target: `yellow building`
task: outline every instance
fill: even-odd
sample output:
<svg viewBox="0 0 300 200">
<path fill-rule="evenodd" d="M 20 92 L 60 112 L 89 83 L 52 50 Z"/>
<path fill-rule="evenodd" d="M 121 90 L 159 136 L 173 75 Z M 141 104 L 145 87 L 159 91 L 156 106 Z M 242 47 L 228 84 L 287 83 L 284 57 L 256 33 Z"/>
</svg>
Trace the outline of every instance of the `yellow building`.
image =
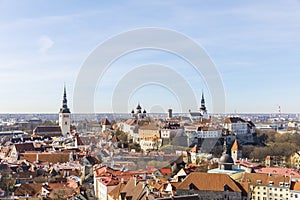
<svg viewBox="0 0 300 200">
<path fill-rule="evenodd" d="M 295 153 L 291 155 L 290 159 L 291 167 L 298 168 L 296 169 L 300 169 L 300 152 L 295 152 Z"/>
<path fill-rule="evenodd" d="M 290 178 L 291 177 L 282 175 L 274 174 L 268 174 L 248 173 L 245 173 L 241 174 L 240 178 L 235 178 L 235 180 L 239 182 L 244 186 L 248 185 L 248 188 L 245 188 L 246 191 L 248 191 L 248 198 L 252 200 L 285 200 L 290 199 Z"/>
</svg>

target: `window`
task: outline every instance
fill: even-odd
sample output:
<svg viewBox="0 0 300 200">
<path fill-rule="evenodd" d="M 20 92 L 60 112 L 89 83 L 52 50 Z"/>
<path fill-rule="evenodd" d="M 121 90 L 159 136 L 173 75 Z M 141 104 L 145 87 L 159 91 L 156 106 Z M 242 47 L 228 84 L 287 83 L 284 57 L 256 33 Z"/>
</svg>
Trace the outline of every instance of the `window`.
<svg viewBox="0 0 300 200">
<path fill-rule="evenodd" d="M 196 188 L 194 184 L 192 182 L 189 186 L 190 191 L 191 190 L 194 190 Z"/>
</svg>

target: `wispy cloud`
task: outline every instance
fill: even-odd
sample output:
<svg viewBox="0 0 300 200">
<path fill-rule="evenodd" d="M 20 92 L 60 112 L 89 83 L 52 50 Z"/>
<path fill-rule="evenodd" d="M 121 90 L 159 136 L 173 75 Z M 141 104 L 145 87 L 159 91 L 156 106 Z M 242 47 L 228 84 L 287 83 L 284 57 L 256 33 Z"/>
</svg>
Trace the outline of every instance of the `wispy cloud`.
<svg viewBox="0 0 300 200">
<path fill-rule="evenodd" d="M 43 54 L 47 53 L 48 50 L 54 45 L 54 41 L 48 36 L 46 35 L 41 36 L 38 40 L 38 44 L 39 52 Z"/>
</svg>

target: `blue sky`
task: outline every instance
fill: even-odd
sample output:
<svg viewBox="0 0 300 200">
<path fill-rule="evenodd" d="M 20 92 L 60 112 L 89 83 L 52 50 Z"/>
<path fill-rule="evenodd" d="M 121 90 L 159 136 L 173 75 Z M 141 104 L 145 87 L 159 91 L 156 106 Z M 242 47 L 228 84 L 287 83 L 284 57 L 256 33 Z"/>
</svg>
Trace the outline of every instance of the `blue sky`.
<svg viewBox="0 0 300 200">
<path fill-rule="evenodd" d="M 293 0 L 271 1 L 187 1 L 82 1 L 70 0 L 62 1 L 0 0 L 0 113 L 56 113 L 61 105 L 63 83 L 66 83 L 70 108 L 72 108 L 74 86 L 79 72 L 84 61 L 95 48 L 108 39 L 122 32 L 143 27 L 157 27 L 171 29 L 186 35 L 194 40 L 206 50 L 218 69 L 222 78 L 226 96 L 226 112 L 261 113 L 276 112 L 279 104 L 283 112 L 300 113 L 299 98 L 300 85 L 298 77 L 300 73 L 300 1 Z M 99 80 L 95 94 L 95 112 L 112 112 L 111 103 L 114 88 L 124 75 L 137 66 L 150 63 L 158 63 L 168 66 L 178 72 L 189 83 L 197 98 L 199 104 L 201 92 L 205 92 L 208 110 L 212 111 L 210 92 L 202 79 L 193 72 L 192 67 L 177 57 L 164 52 L 144 50 L 122 57 L 114 63 Z M 129 106 L 124 110 L 131 110 L 139 101 L 147 111 L 164 111 L 170 106 L 176 111 L 181 111 L 175 96 L 168 90 L 157 85 L 146 85 L 134 91 L 128 91 L 131 95 L 129 99 L 124 99 Z M 198 105 L 191 105 L 191 109 L 197 109 Z"/>
</svg>

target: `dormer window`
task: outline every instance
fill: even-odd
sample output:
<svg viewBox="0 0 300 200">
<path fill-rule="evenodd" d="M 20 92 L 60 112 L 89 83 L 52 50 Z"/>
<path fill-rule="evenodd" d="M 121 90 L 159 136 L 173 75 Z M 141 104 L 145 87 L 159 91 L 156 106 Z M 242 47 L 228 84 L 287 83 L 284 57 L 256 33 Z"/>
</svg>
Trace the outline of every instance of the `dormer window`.
<svg viewBox="0 0 300 200">
<path fill-rule="evenodd" d="M 285 187 L 289 188 L 288 187 L 291 185 L 289 183 L 285 183 Z"/>
<path fill-rule="evenodd" d="M 283 181 L 282 183 L 281 181 L 279 184 L 280 187 L 283 187 L 284 185 Z"/>
<path fill-rule="evenodd" d="M 192 183 L 190 184 L 189 185 L 189 190 L 195 190 L 196 188 L 196 186 Z"/>
<path fill-rule="evenodd" d="M 224 191 L 229 191 L 229 186 L 226 184 L 224 184 Z"/>
</svg>

